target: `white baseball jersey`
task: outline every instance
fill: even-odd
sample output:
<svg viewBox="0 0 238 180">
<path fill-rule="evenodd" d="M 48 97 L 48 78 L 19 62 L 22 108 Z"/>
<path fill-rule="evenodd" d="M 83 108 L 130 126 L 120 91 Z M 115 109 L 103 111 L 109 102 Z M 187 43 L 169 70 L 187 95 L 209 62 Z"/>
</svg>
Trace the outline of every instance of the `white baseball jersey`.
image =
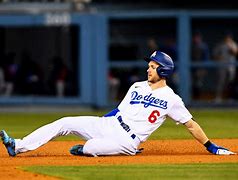
<svg viewBox="0 0 238 180">
<path fill-rule="evenodd" d="M 185 123 L 193 117 L 186 108 L 181 98 L 177 95 L 174 92 L 171 88 L 167 86 L 153 90 L 152 90 L 147 81 L 143 81 L 141 82 L 137 82 L 132 85 L 129 90 L 125 97 L 118 107 L 122 116 L 123 121 L 128 124 L 131 129 L 139 138 L 142 142 L 146 140 L 151 133 L 155 131 L 165 120 L 167 116 L 171 117 L 174 121 L 181 123 Z"/>
</svg>

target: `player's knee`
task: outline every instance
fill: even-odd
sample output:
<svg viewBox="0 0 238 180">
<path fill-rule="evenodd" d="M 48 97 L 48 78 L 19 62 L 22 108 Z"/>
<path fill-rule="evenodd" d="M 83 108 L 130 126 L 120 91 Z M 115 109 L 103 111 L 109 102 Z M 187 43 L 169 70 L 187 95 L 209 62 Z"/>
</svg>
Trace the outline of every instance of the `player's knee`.
<svg viewBox="0 0 238 180">
<path fill-rule="evenodd" d="M 101 150 L 97 144 L 94 139 L 90 139 L 92 140 L 88 140 L 85 144 L 83 149 L 83 153 L 86 155 L 88 155 L 97 156 Z"/>
<path fill-rule="evenodd" d="M 70 133 L 71 133 L 70 130 L 72 125 L 69 120 L 71 119 L 68 117 L 64 117 L 62 118 L 61 118 L 57 120 L 54 122 L 53 123 L 54 127 L 60 129 L 60 132 L 61 130 L 63 134 L 61 135 L 66 135 Z"/>
<path fill-rule="evenodd" d="M 63 126 L 69 123 L 69 120 L 72 118 L 68 117 L 63 117 L 55 121 L 55 123 Z"/>
</svg>

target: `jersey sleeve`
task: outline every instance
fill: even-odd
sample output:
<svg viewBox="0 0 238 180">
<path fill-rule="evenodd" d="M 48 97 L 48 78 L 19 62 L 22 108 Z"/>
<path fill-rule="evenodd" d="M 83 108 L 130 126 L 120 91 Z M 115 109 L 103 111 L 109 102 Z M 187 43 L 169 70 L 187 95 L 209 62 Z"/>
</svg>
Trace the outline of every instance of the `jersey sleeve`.
<svg viewBox="0 0 238 180">
<path fill-rule="evenodd" d="M 181 98 L 178 98 L 178 99 L 171 108 L 168 114 L 168 116 L 172 118 L 175 121 L 179 123 L 182 123 L 183 124 L 190 120 L 192 117 L 191 113 L 188 110 L 185 106 L 184 103 Z"/>
</svg>

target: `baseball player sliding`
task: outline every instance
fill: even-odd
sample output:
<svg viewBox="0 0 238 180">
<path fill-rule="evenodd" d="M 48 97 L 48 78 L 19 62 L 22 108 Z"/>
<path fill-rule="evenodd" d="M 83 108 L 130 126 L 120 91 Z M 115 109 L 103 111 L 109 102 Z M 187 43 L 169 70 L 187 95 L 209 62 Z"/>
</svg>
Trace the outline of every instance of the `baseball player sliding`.
<svg viewBox="0 0 238 180">
<path fill-rule="evenodd" d="M 70 149 L 70 153 L 74 155 L 87 156 L 114 155 L 122 154 L 129 155 L 134 155 L 139 152 L 138 148 L 141 143 L 147 140 L 154 131 L 161 126 L 168 116 L 178 123 L 185 125 L 194 138 L 206 147 L 210 153 L 218 155 L 229 155 L 234 153 L 223 147 L 217 145 L 210 141 L 197 122 L 195 122 L 190 113 L 186 108 L 182 100 L 166 83 L 166 78 L 172 74 L 175 65 L 169 55 L 159 51 L 155 51 L 150 57 L 144 58 L 148 63 L 147 73 L 149 78 L 145 81 L 137 82 L 132 85 L 124 98 L 117 108 L 102 117 L 90 116 L 65 117 L 39 128 L 22 139 L 16 139 L 9 137 L 4 130 L 0 131 L 0 135 L 9 155 L 14 156 L 21 153 L 36 149 L 45 144 L 54 138 L 71 134 L 77 135 L 87 140 L 84 145 L 75 145 Z"/>
</svg>

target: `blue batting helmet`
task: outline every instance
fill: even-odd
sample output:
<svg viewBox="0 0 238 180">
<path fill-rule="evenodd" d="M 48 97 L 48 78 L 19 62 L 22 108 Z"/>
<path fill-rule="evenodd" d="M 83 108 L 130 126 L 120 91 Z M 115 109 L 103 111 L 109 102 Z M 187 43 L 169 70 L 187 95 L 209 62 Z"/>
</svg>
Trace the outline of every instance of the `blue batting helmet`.
<svg viewBox="0 0 238 180">
<path fill-rule="evenodd" d="M 165 53 L 159 51 L 155 51 L 149 58 L 147 57 L 143 58 L 148 62 L 153 61 L 157 62 L 160 66 L 156 69 L 158 74 L 161 78 L 165 78 L 169 77 L 172 73 L 174 68 L 174 64 L 172 58 L 168 55 Z"/>
</svg>

